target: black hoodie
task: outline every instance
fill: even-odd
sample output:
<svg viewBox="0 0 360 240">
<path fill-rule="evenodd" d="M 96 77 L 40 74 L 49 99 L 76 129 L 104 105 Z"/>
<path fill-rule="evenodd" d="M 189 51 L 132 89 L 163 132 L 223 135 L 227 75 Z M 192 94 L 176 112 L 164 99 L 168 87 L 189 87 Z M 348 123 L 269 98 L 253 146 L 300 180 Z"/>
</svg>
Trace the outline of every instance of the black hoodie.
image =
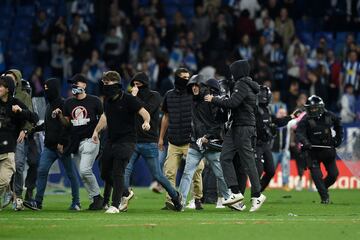
<svg viewBox="0 0 360 240">
<path fill-rule="evenodd" d="M 233 121 L 232 126 L 256 126 L 255 112 L 257 105 L 257 95 L 260 89 L 259 85 L 255 82 L 248 76 L 250 71 L 250 66 L 246 60 L 239 60 L 230 65 L 230 69 L 235 81 L 235 85 L 231 97 L 227 99 L 216 97 L 214 97 L 212 102 L 216 105 L 222 107 L 233 110 L 231 116 Z"/>
<path fill-rule="evenodd" d="M 48 101 L 45 113 L 45 120 L 43 124 L 37 127 L 35 131 L 45 131 L 44 145 L 51 150 L 56 151 L 57 149 L 57 145 L 61 143 L 65 148 L 68 143 L 68 134 L 69 136 L 68 130 L 63 126 L 58 118 L 52 118 L 52 112 L 57 108 L 63 110 L 64 104 L 64 99 L 61 98 L 60 91 L 60 84 L 59 80 L 54 78 L 49 78 L 45 83 L 48 88 L 45 92 L 45 95 Z"/>
<path fill-rule="evenodd" d="M 149 113 L 151 118 L 150 123 L 150 131 L 144 131 L 142 128 L 143 121 L 142 117 L 137 114 L 136 118 L 136 122 L 137 142 L 140 143 L 157 143 L 159 134 L 159 114 L 161 101 L 161 97 L 159 93 L 155 91 L 149 90 L 149 79 L 145 73 L 140 72 L 135 75 L 131 81 L 131 86 L 134 86 L 133 82 L 136 81 L 143 83 L 143 86 L 139 88 L 139 91 L 137 95 L 137 98 L 141 104 Z"/>
</svg>

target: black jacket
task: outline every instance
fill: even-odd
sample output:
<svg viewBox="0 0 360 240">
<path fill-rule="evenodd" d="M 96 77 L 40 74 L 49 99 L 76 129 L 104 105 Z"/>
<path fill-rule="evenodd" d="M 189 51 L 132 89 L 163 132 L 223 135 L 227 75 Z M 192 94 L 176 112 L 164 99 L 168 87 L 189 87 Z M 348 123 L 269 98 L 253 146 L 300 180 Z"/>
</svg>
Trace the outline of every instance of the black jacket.
<svg viewBox="0 0 360 240">
<path fill-rule="evenodd" d="M 256 112 L 256 119 L 257 141 L 257 145 L 260 145 L 264 143 L 268 143 L 275 137 L 277 128 L 280 127 L 286 126 L 291 119 L 290 115 L 283 118 L 277 118 L 271 115 L 270 111 L 268 107 L 259 105 Z"/>
<path fill-rule="evenodd" d="M 343 129 L 341 125 L 340 118 L 333 113 L 328 111 L 325 111 L 320 118 L 311 118 L 306 114 L 299 123 L 296 130 L 296 136 L 297 140 L 304 145 L 315 145 L 336 147 L 340 145 L 342 140 L 343 134 Z M 331 130 L 332 126 L 336 133 L 335 137 L 332 136 Z"/>
<path fill-rule="evenodd" d="M 179 146 L 190 143 L 191 139 L 191 112 L 192 96 L 186 90 L 180 90 L 175 88 L 167 92 L 164 99 L 163 108 L 163 112 L 168 113 L 169 119 L 169 124 L 167 132 L 168 134 L 168 139 L 171 144 Z"/>
<path fill-rule="evenodd" d="M 227 112 L 216 106 L 208 102 L 206 102 L 202 99 L 197 99 L 195 98 L 192 105 L 192 123 L 191 146 L 192 148 L 199 149 L 195 141 L 200 138 L 205 136 L 208 140 L 215 139 L 222 139 L 222 129 L 224 121 L 227 116 Z"/>
<path fill-rule="evenodd" d="M 257 98 L 256 94 L 259 92 L 259 85 L 250 78 L 248 77 L 243 77 L 236 82 L 231 97 L 227 99 L 225 99 L 218 97 L 213 98 L 212 102 L 216 105 L 224 108 L 231 109 L 232 113 L 231 116 L 233 121 L 232 126 L 256 126 L 255 117 L 256 106 Z"/>
<path fill-rule="evenodd" d="M 16 147 L 18 135 L 23 128 L 27 120 L 28 122 L 35 123 L 39 120 L 36 114 L 28 110 L 24 103 L 17 99 L 10 96 L 6 103 L 0 100 L 0 154 L 14 152 Z M 18 105 L 23 111 L 15 113 L 12 110 L 12 105 Z"/>
</svg>

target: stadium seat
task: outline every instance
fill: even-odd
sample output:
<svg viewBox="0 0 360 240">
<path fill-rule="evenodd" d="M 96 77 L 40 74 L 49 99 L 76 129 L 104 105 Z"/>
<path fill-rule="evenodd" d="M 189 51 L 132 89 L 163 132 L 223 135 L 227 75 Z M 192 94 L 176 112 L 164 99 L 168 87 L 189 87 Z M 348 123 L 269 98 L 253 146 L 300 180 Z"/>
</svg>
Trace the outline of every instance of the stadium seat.
<svg viewBox="0 0 360 240">
<path fill-rule="evenodd" d="M 314 45 L 314 41 L 313 36 L 311 32 L 301 32 L 299 35 L 300 40 L 306 45 L 310 46 L 312 49 Z"/>
</svg>

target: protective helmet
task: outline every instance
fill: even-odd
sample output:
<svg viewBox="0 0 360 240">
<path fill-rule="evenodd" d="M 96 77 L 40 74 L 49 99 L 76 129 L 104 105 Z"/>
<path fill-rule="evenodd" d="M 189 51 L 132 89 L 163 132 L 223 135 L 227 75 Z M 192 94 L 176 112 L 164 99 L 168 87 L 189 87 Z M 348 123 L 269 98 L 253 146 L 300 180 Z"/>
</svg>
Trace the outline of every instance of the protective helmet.
<svg viewBox="0 0 360 240">
<path fill-rule="evenodd" d="M 271 102 L 272 96 L 272 94 L 270 88 L 264 85 L 261 85 L 260 87 L 260 91 L 258 95 L 258 100 L 259 104 L 267 105 Z"/>
<path fill-rule="evenodd" d="M 307 99 L 307 100 L 304 106 L 309 117 L 318 118 L 324 113 L 325 109 L 324 107 L 325 105 L 323 101 L 319 96 L 313 95 Z"/>
</svg>

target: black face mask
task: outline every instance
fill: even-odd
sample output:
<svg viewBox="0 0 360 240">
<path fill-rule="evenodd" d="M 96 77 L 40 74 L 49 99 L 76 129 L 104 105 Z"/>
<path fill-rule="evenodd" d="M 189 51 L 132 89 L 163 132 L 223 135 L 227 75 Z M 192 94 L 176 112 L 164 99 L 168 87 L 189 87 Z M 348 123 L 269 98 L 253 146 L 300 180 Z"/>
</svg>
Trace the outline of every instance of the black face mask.
<svg viewBox="0 0 360 240">
<path fill-rule="evenodd" d="M 60 97 L 59 91 L 57 89 L 53 89 L 49 88 L 51 89 L 44 90 L 45 97 L 50 103 L 54 101 Z"/>
<path fill-rule="evenodd" d="M 72 93 L 73 95 L 77 95 L 80 94 L 85 93 L 85 89 L 77 86 L 76 85 L 72 85 Z"/>
<path fill-rule="evenodd" d="M 142 99 L 146 98 L 150 91 L 148 87 L 144 86 L 138 87 L 139 90 L 137 96 L 141 99 Z"/>
<path fill-rule="evenodd" d="M 110 98 L 115 96 L 121 92 L 121 84 L 114 84 L 110 85 L 104 85 L 102 89 L 103 94 L 107 97 L 111 97 Z"/>
<path fill-rule="evenodd" d="M 182 91 L 185 90 L 186 90 L 186 85 L 187 87 L 188 80 L 180 77 L 179 76 L 175 76 L 175 88 Z"/>
</svg>

